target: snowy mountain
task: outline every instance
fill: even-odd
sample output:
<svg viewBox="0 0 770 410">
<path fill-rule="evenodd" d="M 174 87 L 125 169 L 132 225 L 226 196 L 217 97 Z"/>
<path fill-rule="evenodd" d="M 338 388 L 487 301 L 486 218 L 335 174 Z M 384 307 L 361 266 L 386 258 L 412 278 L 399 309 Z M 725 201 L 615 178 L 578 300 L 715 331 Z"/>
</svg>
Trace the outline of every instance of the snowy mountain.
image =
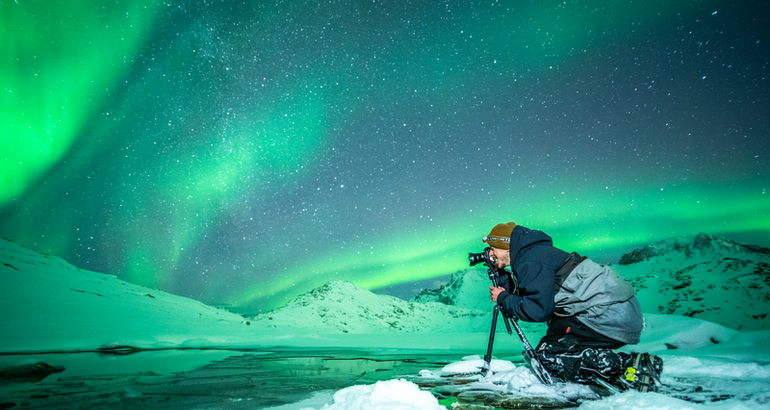
<svg viewBox="0 0 770 410">
<path fill-rule="evenodd" d="M 80 269 L 57 257 L 46 255 L 6 240 L 0 240 L 0 289 L 4 290 L 0 302 L 0 352 L 17 352 L 95 350 L 109 351 L 121 348 L 206 347 L 230 344 L 237 339 L 246 341 L 254 337 L 255 331 L 242 316 L 203 304 L 199 301 L 128 283 L 110 275 Z"/>
<path fill-rule="evenodd" d="M 255 317 L 253 322 L 256 327 L 263 327 L 320 333 L 377 333 L 408 332 L 445 333 L 486 331 L 489 325 L 488 312 L 474 309 L 468 309 L 430 301 L 425 303 L 408 302 L 392 296 L 375 294 L 345 281 L 338 281 L 329 283 L 299 296 L 282 308 Z"/>
<path fill-rule="evenodd" d="M 488 288 L 492 283 L 485 269 L 466 269 L 454 273 L 448 283 L 437 289 L 424 290 L 412 299 L 412 301 L 421 303 L 432 302 L 436 302 L 463 308 L 483 310 L 486 311 L 493 309 L 493 304 L 488 295 Z"/>
<path fill-rule="evenodd" d="M 0 287 L 4 293 L 0 301 L 0 352 L 109 349 L 121 346 L 152 348 L 277 345 L 286 343 L 311 345 L 323 339 L 326 344 L 346 345 L 355 341 L 340 338 L 344 335 L 380 334 L 376 342 L 385 345 L 403 342 L 403 334 L 488 333 L 491 321 L 491 305 L 488 294 L 489 279 L 481 268 L 456 272 L 449 283 L 441 288 L 423 293 L 412 301 L 378 295 L 347 282 L 334 282 L 300 295 L 283 308 L 257 316 L 253 320 L 182 297 L 128 283 L 113 276 L 79 269 L 61 259 L 40 253 L 3 239 L 0 243 Z M 633 283 L 645 313 L 688 316 L 718 323 L 735 330 L 770 329 L 770 250 L 702 234 L 691 240 L 675 239 L 657 242 L 624 256 L 621 264 L 612 267 Z M 543 324 L 521 323 L 526 332 L 543 333 L 536 328 Z"/>
<path fill-rule="evenodd" d="M 634 285 L 644 312 L 695 317 L 724 325 L 739 330 L 770 329 L 770 250 L 761 246 L 743 244 L 724 238 L 701 233 L 691 240 L 680 238 L 659 241 L 625 255 L 614 269 Z"/>
<path fill-rule="evenodd" d="M 770 329 L 770 319 L 766 316 L 770 308 L 770 249 L 740 243 L 721 237 L 700 234 L 693 239 L 678 238 L 655 242 L 622 256 L 620 264 L 611 267 L 634 285 L 644 313 L 653 313 L 696 317 L 741 330 Z M 453 273 L 449 283 L 437 289 L 425 290 L 408 302 L 389 296 L 377 296 L 348 282 L 335 282 L 303 294 L 282 308 L 256 317 L 254 324 L 279 328 L 292 328 L 321 333 L 328 332 L 357 333 L 407 332 L 489 332 L 492 304 L 487 290 L 491 283 L 485 269 L 467 269 Z M 519 322 L 527 332 L 538 332 L 544 324 Z"/>
</svg>

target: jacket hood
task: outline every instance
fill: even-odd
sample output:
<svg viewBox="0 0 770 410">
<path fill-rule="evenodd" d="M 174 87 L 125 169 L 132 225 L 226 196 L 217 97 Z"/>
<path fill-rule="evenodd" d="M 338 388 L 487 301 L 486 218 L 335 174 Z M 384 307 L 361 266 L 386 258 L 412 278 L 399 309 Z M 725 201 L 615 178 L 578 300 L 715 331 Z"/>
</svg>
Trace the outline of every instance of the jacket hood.
<svg viewBox="0 0 770 410">
<path fill-rule="evenodd" d="M 543 232 L 538 230 L 534 230 L 518 225 L 514 229 L 511 235 L 510 248 L 510 254 L 511 266 L 515 266 L 518 258 L 530 248 L 537 245 L 541 245 L 552 246 L 552 238 Z"/>
</svg>

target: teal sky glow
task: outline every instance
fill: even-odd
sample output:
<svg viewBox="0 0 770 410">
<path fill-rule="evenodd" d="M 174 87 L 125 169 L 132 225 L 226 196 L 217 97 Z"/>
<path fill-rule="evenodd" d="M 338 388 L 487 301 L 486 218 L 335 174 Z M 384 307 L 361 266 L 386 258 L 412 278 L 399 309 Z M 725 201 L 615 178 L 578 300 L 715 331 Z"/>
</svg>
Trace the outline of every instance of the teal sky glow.
<svg viewBox="0 0 770 410">
<path fill-rule="evenodd" d="M 467 266 L 467 253 L 483 249 L 480 239 L 497 223 L 511 221 L 550 233 L 557 246 L 608 263 L 650 241 L 705 232 L 770 247 L 770 200 L 768 196 L 770 140 L 770 12 L 763 2 L 684 1 L 620 2 L 611 8 L 601 1 L 459 1 L 420 2 L 343 0 L 319 4 L 288 2 L 72 2 L 59 6 L 33 1 L 0 4 L 2 132 L 0 149 L 0 230 L 5 238 L 63 258 L 81 268 L 111 274 L 132 282 L 252 314 L 279 307 L 295 296 L 331 280 L 346 280 L 374 290 L 414 282 L 404 296 Z"/>
</svg>

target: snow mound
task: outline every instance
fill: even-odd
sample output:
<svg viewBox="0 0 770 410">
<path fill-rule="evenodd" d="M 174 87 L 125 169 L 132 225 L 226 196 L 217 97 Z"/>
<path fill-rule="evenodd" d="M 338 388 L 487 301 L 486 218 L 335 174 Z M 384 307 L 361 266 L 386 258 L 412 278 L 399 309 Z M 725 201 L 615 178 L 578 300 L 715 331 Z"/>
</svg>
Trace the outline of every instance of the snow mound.
<svg viewBox="0 0 770 410">
<path fill-rule="evenodd" d="M 694 318 L 653 314 L 644 314 L 645 325 L 640 343 L 636 345 L 627 345 L 622 349 L 626 350 L 652 352 L 671 350 L 684 350 L 700 348 L 707 346 L 721 344 L 729 341 L 740 332 L 718 324 Z"/>
<path fill-rule="evenodd" d="M 395 380 L 380 381 L 372 385 L 360 385 L 342 389 L 333 395 L 334 404 L 326 405 L 320 410 L 447 410 L 444 406 L 439 405 L 437 399 L 429 392 L 423 391 L 415 384 L 402 379 L 393 379 Z"/>
<path fill-rule="evenodd" d="M 489 374 L 481 375 L 480 371 L 484 363 L 478 356 L 467 356 L 460 362 L 451 363 L 443 368 L 438 376 L 427 370 L 421 371 L 421 377 L 431 377 L 426 385 L 435 385 L 434 393 L 456 396 L 459 402 L 482 404 L 489 406 L 485 408 L 518 408 L 530 408 L 575 407 L 583 400 L 592 400 L 600 398 L 589 386 L 572 383 L 556 383 L 549 385 L 542 384 L 529 366 L 517 366 L 510 361 L 492 359 Z"/>
<path fill-rule="evenodd" d="M 665 365 L 668 369 L 666 371 L 667 375 L 686 376 L 693 376 L 697 375 L 728 379 L 749 378 L 757 380 L 770 380 L 770 364 L 750 363 L 745 363 L 737 366 L 733 363 L 722 360 L 710 359 L 701 359 L 693 357 L 672 357 L 667 358 Z"/>
</svg>

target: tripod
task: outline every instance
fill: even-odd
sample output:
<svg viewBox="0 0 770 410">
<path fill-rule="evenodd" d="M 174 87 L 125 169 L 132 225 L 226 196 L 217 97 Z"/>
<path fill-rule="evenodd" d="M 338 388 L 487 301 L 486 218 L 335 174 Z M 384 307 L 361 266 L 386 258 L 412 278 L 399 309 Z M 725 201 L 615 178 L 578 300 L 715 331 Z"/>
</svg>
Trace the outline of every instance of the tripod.
<svg viewBox="0 0 770 410">
<path fill-rule="evenodd" d="M 484 364 L 482 370 L 482 376 L 486 376 L 490 370 L 492 353 L 494 341 L 497 325 L 498 315 L 502 314 L 508 335 L 512 334 L 512 325 L 522 342 L 525 350 L 522 354 L 532 368 L 533 372 L 542 383 L 547 385 L 553 384 L 553 380 L 551 376 L 536 357 L 534 350 L 524 334 L 515 317 L 511 317 L 500 305 L 495 304 L 487 351 L 484 357 Z M 494 287 L 498 287 L 498 272 L 494 267 L 489 255 L 489 248 L 486 248 L 483 256 L 483 263 L 487 268 L 488 274 Z M 474 263 L 473 253 L 469 256 L 472 266 Z"/>
</svg>

